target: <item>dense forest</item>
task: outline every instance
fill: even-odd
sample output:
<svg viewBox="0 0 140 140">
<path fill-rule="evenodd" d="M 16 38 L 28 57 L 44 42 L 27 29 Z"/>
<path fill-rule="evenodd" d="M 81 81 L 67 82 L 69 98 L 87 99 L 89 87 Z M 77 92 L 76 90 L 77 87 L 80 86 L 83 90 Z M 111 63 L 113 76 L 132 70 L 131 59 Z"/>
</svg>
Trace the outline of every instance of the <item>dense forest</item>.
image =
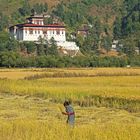
<svg viewBox="0 0 140 140">
<path fill-rule="evenodd" d="M 48 0 L 39 2 L 35 0 L 23 0 L 19 1 L 11 0 L 0 0 L 0 66 L 5 67 L 72 67 L 76 66 L 81 67 L 111 67 L 109 66 L 123 67 L 128 65 L 135 66 L 140 66 L 140 54 L 137 52 L 140 51 L 140 4 L 139 0 L 84 0 L 73 0 L 57 1 L 57 0 L 53 3 Z M 80 48 L 81 53 L 74 58 L 67 56 L 61 56 L 58 51 L 55 41 L 51 40 L 50 47 L 48 47 L 48 43 L 44 44 L 44 40 L 40 39 L 40 44 L 36 44 L 33 42 L 19 42 L 9 35 L 8 31 L 8 27 L 14 24 L 21 23 L 25 21 L 26 17 L 30 16 L 34 12 L 38 14 L 47 13 L 51 15 L 51 19 L 48 19 L 47 23 L 51 23 L 53 17 L 58 17 L 60 21 L 66 25 L 67 29 L 67 40 L 75 41 Z M 76 33 L 77 29 L 83 28 L 85 25 L 88 29 L 88 33 L 86 37 L 81 35 L 77 35 L 76 38 L 72 38 L 71 34 Z M 114 56 L 110 55 L 112 50 L 111 48 L 113 40 L 118 40 L 117 49 Z"/>
</svg>

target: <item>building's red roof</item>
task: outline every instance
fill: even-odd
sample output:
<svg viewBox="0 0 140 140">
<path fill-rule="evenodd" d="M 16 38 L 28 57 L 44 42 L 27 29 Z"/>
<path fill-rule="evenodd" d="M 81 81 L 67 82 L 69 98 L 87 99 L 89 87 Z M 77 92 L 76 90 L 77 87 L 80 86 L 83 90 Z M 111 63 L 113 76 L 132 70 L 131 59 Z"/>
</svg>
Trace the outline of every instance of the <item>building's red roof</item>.
<svg viewBox="0 0 140 140">
<path fill-rule="evenodd" d="M 65 26 L 63 25 L 57 24 L 53 24 L 43 25 L 35 24 L 26 23 L 22 24 L 19 24 L 15 25 L 15 26 L 20 27 L 44 27 L 57 28 L 65 28 Z M 10 28 L 15 27 L 13 26 L 11 26 Z"/>
</svg>

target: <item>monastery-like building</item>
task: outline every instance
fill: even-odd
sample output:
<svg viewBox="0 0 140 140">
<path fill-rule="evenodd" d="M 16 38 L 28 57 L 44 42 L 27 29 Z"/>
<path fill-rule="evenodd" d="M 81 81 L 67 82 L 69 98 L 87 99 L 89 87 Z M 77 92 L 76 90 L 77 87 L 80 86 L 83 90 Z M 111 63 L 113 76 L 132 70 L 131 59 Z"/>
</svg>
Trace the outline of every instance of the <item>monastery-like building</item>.
<svg viewBox="0 0 140 140">
<path fill-rule="evenodd" d="M 76 44 L 75 42 L 70 42 L 66 41 L 66 29 L 64 25 L 56 24 L 51 24 L 45 25 L 44 22 L 44 15 L 34 15 L 28 18 L 27 19 L 27 23 L 22 24 L 18 24 L 10 27 L 9 30 L 10 32 L 15 38 L 16 39 L 20 41 L 32 41 L 36 42 L 38 41 L 40 37 L 45 39 L 49 41 L 52 37 L 56 42 L 58 47 L 62 47 L 63 49 L 70 50 L 79 50 L 79 48 Z"/>
</svg>

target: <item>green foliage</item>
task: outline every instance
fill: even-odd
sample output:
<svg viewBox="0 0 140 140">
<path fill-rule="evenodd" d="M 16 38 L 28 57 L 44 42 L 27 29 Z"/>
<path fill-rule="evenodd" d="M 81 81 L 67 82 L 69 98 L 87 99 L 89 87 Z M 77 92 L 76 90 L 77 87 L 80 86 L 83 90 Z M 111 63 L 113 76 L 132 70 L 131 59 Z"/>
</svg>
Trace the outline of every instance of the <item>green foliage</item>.
<svg viewBox="0 0 140 140">
<path fill-rule="evenodd" d="M 45 4 L 39 3 L 35 3 L 37 4 L 33 5 L 33 8 L 31 9 L 33 9 L 35 13 L 40 14 L 44 13 L 42 12 L 47 12 L 48 10 L 48 4 L 46 2 Z"/>
<path fill-rule="evenodd" d="M 19 58 L 19 55 L 16 53 L 12 51 L 7 51 L 3 52 L 0 52 L 0 66 L 9 67 L 16 67 L 18 58 Z"/>
<path fill-rule="evenodd" d="M 80 1 L 86 5 L 91 6 L 89 5 L 94 4 L 98 6 L 101 6 L 112 3 L 112 0 L 82 0 Z"/>
<path fill-rule="evenodd" d="M 6 44 L 9 37 L 8 33 L 6 32 L 0 32 L 0 51 L 2 51 L 6 50 Z"/>
<path fill-rule="evenodd" d="M 40 36 L 39 39 L 39 44 L 37 46 L 37 54 L 40 55 L 45 55 L 45 50 L 47 46 L 46 45 L 48 44 L 47 40 L 46 40 Z"/>
<path fill-rule="evenodd" d="M 46 12 L 48 11 L 48 4 L 46 2 L 44 5 L 44 10 L 43 8 L 44 12 Z"/>
<path fill-rule="evenodd" d="M 30 56 L 20 56 L 19 54 L 12 51 L 5 51 L 0 53 L 0 66 L 3 67 L 125 67 L 128 65 L 136 66 L 140 66 L 140 58 L 139 56 L 135 57 L 132 58 L 134 59 L 129 59 L 126 57 L 98 57 L 94 56 L 90 57 L 77 57 L 73 58 L 69 57 L 61 57 L 52 55 L 48 55 L 34 56 L 36 57 Z"/>
<path fill-rule="evenodd" d="M 54 38 L 51 38 L 51 41 L 50 39 L 49 44 L 46 51 L 48 55 L 52 55 L 57 56 L 58 54 L 57 46 L 55 41 Z"/>
<path fill-rule="evenodd" d="M 38 3 L 37 3 L 33 6 L 33 10 L 34 9 L 36 13 L 41 13 L 42 9 L 43 11 L 42 4 L 41 5 Z"/>
<path fill-rule="evenodd" d="M 45 25 L 49 24 L 53 24 L 53 18 L 51 17 L 49 18 L 44 18 L 44 23 Z"/>
<path fill-rule="evenodd" d="M 4 13 L 0 13 L 0 31 L 3 31 L 8 25 L 8 17 L 4 15 L 2 14 Z"/>
<path fill-rule="evenodd" d="M 110 51 L 111 47 L 112 39 L 108 36 L 106 37 L 104 37 L 102 43 L 103 41 L 103 47 L 108 51 L 106 52 Z"/>
<path fill-rule="evenodd" d="M 78 3 L 74 2 L 76 3 L 70 3 L 69 5 L 65 5 L 62 3 L 58 4 L 56 8 L 53 12 L 56 16 L 60 17 L 65 23 L 72 27 L 73 26 L 77 25 L 78 24 L 79 26 L 79 23 L 83 23 L 85 16 L 84 18 L 85 14 L 85 10 L 86 12 L 87 10 L 83 4 L 82 3 Z"/>
<path fill-rule="evenodd" d="M 121 32 L 122 34 L 121 29 L 121 25 L 122 27 L 121 22 L 122 22 L 120 18 L 117 17 L 114 23 L 114 27 L 113 31 L 114 35 L 114 39 L 115 37 L 116 39 L 121 37 Z"/>
<path fill-rule="evenodd" d="M 76 42 L 79 47 L 82 48 L 84 44 L 84 37 L 80 35 L 77 35 Z"/>
<path fill-rule="evenodd" d="M 18 9 L 18 10 L 21 15 L 21 16 L 25 16 L 30 14 L 30 8 L 31 10 L 30 5 L 28 1 L 29 0 L 24 0 L 23 5 L 22 7 Z"/>
<path fill-rule="evenodd" d="M 25 42 L 24 45 L 27 49 L 27 52 L 28 54 L 33 53 L 36 51 L 36 44 L 33 42 Z"/>
<path fill-rule="evenodd" d="M 134 38 L 129 38 L 125 40 L 123 40 L 124 47 L 123 48 L 123 52 L 126 53 L 129 57 L 133 57 L 135 54 L 136 45 L 134 40 L 132 39 Z"/>
<path fill-rule="evenodd" d="M 18 41 L 16 40 L 15 39 L 15 38 L 11 36 L 6 32 L 0 32 L 0 51 L 8 50 L 9 51 L 18 51 L 19 45 Z"/>
</svg>

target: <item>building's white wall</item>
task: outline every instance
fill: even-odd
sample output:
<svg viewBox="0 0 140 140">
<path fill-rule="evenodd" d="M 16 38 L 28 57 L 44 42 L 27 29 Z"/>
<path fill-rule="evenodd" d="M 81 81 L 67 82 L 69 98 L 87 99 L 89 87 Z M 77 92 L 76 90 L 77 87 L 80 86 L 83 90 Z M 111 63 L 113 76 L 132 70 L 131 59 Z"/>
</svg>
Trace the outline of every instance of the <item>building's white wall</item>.
<svg viewBox="0 0 140 140">
<path fill-rule="evenodd" d="M 48 30 L 47 33 L 47 37 L 49 41 L 51 38 L 54 38 L 55 41 L 60 42 L 65 42 L 66 40 L 66 35 L 65 30 L 61 30 L 59 31 L 60 35 L 59 33 L 58 35 L 56 30 Z"/>
<path fill-rule="evenodd" d="M 43 33 L 43 30 L 33 30 L 33 34 L 30 34 L 29 30 L 24 30 L 23 33 L 23 41 L 38 41 L 38 40 L 41 35 L 42 38 L 46 38 L 48 41 L 52 38 L 54 38 L 55 41 L 60 42 L 65 42 L 66 40 L 65 30 L 60 30 L 59 32 L 61 33 L 59 34 L 58 35 L 56 30 L 46 30 L 46 34 Z"/>
<path fill-rule="evenodd" d="M 43 37 L 43 31 L 39 30 L 33 30 L 33 35 L 32 33 L 31 35 L 29 30 L 24 30 L 23 42 L 24 41 L 38 41 L 38 40 L 40 36 Z"/>
</svg>

